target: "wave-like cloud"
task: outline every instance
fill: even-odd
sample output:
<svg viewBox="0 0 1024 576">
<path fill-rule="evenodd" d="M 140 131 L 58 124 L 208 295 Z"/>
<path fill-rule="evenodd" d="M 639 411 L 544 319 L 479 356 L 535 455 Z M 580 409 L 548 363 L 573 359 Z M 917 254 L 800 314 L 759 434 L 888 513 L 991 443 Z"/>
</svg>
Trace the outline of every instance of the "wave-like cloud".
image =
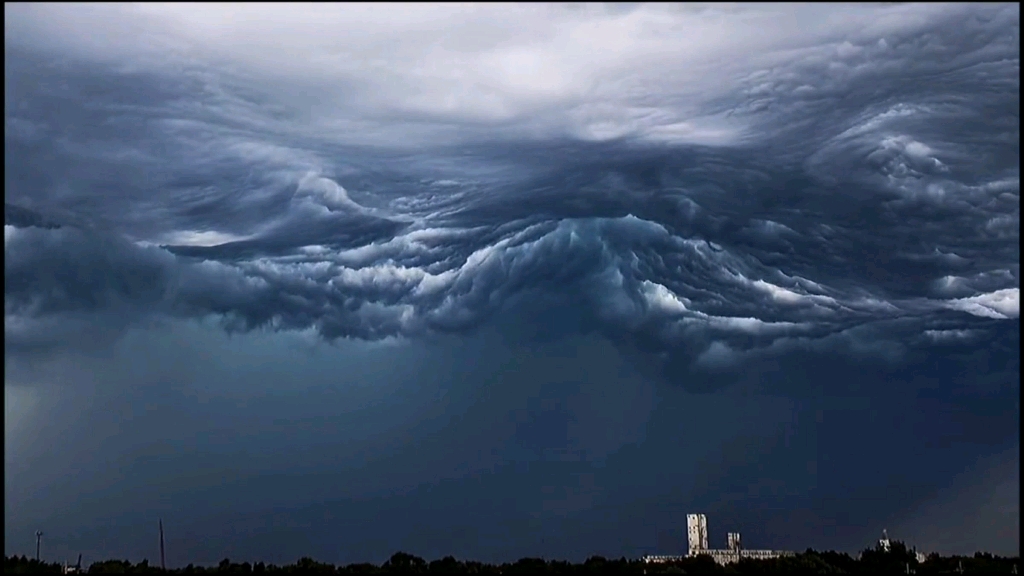
<svg viewBox="0 0 1024 576">
<path fill-rule="evenodd" d="M 558 305 L 580 308 L 600 329 L 659 353 L 682 354 L 708 369 L 797 347 L 892 355 L 885 333 L 924 344 L 959 340 L 1019 316 L 1019 6 L 949 5 L 574 8 L 566 7 L 414 7 L 397 19 L 357 7 L 246 8 L 261 18 L 240 18 L 228 7 L 82 6 L 61 10 L 27 5 L 5 7 L 7 63 L 5 254 L 5 349 L 38 349 L 88 337 L 90 327 L 116 332 L 126 323 L 161 315 L 220 316 L 231 329 L 317 330 L 323 337 L 376 339 L 472 329 L 504 310 Z"/>
</svg>

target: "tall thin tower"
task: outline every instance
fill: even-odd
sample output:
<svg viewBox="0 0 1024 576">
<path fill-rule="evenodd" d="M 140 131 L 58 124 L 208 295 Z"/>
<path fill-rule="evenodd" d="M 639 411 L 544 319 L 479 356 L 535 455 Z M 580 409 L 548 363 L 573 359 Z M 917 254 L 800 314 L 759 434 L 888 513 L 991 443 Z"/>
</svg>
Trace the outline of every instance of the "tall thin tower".
<svg viewBox="0 0 1024 576">
<path fill-rule="evenodd" d="M 693 556 L 698 554 L 702 551 L 708 550 L 707 520 L 705 514 L 687 514 L 687 530 L 689 554 Z"/>
<path fill-rule="evenodd" d="M 36 535 L 37 542 L 36 557 L 37 562 L 40 561 L 40 547 L 41 537 L 44 533 L 41 531 L 36 531 L 35 535 Z"/>
<path fill-rule="evenodd" d="M 164 534 L 162 524 L 162 519 L 159 519 L 160 551 L 161 570 L 166 570 L 165 565 Z"/>
</svg>

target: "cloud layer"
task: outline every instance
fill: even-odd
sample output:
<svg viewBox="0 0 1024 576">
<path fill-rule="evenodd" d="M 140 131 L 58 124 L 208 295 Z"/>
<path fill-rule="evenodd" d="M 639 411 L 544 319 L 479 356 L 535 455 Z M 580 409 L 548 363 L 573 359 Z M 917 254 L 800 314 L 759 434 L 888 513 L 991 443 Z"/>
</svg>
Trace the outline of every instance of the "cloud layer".
<svg viewBox="0 0 1024 576">
<path fill-rule="evenodd" d="M 28 5 L 9 7 L 7 144 L 6 297 L 7 349 L 58 341 L 84 315 L 133 310 L 193 316 L 218 315 L 234 328 L 315 329 L 325 337 L 378 338 L 471 328 L 510 303 L 546 296 L 584 306 L 605 330 L 633 335 L 662 350 L 701 347 L 703 364 L 726 361 L 727 353 L 814 342 L 901 318 L 925 330 L 965 330 L 980 318 L 1001 320 L 1019 317 L 1019 54 L 1016 6 L 845 6 L 842 19 L 820 16 L 821 7 L 571 9 L 567 7 L 469 8 L 409 7 L 416 17 L 396 23 L 354 6 L 295 11 L 271 4 L 242 19 L 231 7 L 207 6 L 186 13 L 172 6 L 79 6 L 59 11 Z M 368 149 L 373 130 L 321 130 L 336 114 L 356 114 L 388 126 L 433 125 L 435 144 L 394 141 Z M 292 115 L 306 104 L 280 85 L 318 91 L 327 107 L 302 120 Z M 150 32 L 146 43 L 94 41 L 96 33 L 136 27 Z M 613 134 L 593 140 L 594 125 L 575 121 L 589 108 Z M 527 134 L 548 109 L 569 120 Z M 38 39 L 56 25 L 72 31 L 44 50 Z M 713 116 L 718 127 L 704 130 L 734 137 L 704 138 L 694 122 Z M 80 219 L 58 228 L 37 226 L 64 211 Z M 741 32 L 769 21 L 783 24 L 765 37 Z M 650 104 L 642 119 L 628 119 L 642 100 Z M 379 68 L 350 56 L 378 54 Z M 343 44 L 332 24 L 354 32 Z M 157 44 L 181 47 L 158 58 Z M 460 31 L 450 37 L 431 32 L 450 26 Z"/>
</svg>

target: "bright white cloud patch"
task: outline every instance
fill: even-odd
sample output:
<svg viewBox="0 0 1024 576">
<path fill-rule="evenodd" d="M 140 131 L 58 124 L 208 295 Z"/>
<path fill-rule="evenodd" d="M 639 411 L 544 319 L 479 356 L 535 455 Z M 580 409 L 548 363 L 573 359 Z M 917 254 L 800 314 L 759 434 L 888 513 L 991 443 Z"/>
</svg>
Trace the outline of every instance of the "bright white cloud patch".
<svg viewBox="0 0 1024 576">
<path fill-rule="evenodd" d="M 992 318 L 1019 318 L 1019 288 L 1008 288 L 976 296 L 954 300 L 947 303 L 950 308 L 960 310 L 974 315 Z"/>
<path fill-rule="evenodd" d="M 10 41 L 22 43 L 49 41 L 55 48 L 135 70 L 180 71 L 185 66 L 231 70 L 233 80 L 273 93 L 305 130 L 346 141 L 385 139 L 392 145 L 424 143 L 413 124 L 458 126 L 472 137 L 471 125 L 497 127 L 507 136 L 570 136 L 598 140 L 626 137 L 675 144 L 725 145 L 752 136 L 750 120 L 721 115 L 715 102 L 741 86 L 736 82 L 755 73 L 784 71 L 793 57 L 836 66 L 835 74 L 885 64 L 885 49 L 866 49 L 966 11 L 955 5 L 847 5 L 829 8 L 812 5 L 689 6 L 652 4 L 623 7 L 552 4 L 528 5 L 391 5 L 372 9 L 354 4 L 263 4 L 253 5 L 208 4 L 193 6 L 164 4 L 70 5 L 57 10 L 40 4 L 5 7 Z M 209 112 L 239 114 L 245 101 L 220 99 L 202 104 Z M 211 94 L 226 95 L 228 79 L 205 72 L 201 77 Z M 775 95 L 779 87 L 769 75 L 750 95 Z M 799 82 L 792 93 L 798 96 L 824 88 Z M 298 129 L 264 117 L 260 122 L 289 130 Z M 920 156 L 923 144 L 911 143 L 907 154 Z M 396 122 L 405 127 L 404 133 L 393 130 Z"/>
<path fill-rule="evenodd" d="M 216 231 L 208 230 L 206 231 L 181 231 L 172 233 L 166 236 L 163 243 L 173 245 L 207 247 L 234 242 L 246 239 L 246 237 Z"/>
<path fill-rule="evenodd" d="M 674 294 L 662 285 L 648 281 L 643 281 L 643 292 L 646 300 L 651 308 L 661 313 L 665 313 L 669 314 L 687 312 L 686 304 Z"/>
</svg>

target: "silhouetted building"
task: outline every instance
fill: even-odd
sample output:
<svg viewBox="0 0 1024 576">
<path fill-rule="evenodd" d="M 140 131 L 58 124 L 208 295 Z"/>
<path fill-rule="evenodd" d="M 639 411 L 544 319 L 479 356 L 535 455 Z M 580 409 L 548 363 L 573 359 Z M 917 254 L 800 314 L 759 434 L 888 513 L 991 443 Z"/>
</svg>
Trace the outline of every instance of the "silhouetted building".
<svg viewBox="0 0 1024 576">
<path fill-rule="evenodd" d="M 793 555 L 793 552 L 777 550 L 746 550 L 742 549 L 740 534 L 736 532 L 730 532 L 727 536 L 727 550 L 709 549 L 708 545 L 707 526 L 706 516 L 702 514 L 687 514 L 688 553 L 686 557 L 705 555 L 712 557 L 716 563 L 723 565 L 737 562 L 743 558 L 761 560 Z M 643 557 L 643 562 L 660 563 L 682 560 L 683 556 L 660 555 Z"/>
</svg>

